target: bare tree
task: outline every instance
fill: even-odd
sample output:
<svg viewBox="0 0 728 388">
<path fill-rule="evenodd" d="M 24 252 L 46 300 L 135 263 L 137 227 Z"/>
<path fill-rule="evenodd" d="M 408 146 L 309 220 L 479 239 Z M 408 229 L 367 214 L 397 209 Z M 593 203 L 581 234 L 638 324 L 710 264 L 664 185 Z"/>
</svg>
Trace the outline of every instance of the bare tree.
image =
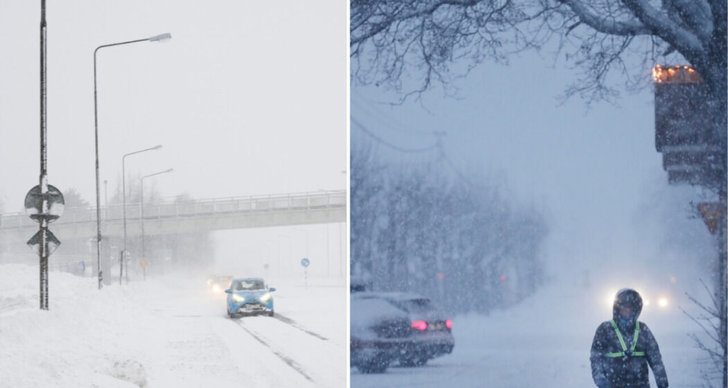
<svg viewBox="0 0 728 388">
<path fill-rule="evenodd" d="M 351 0 L 351 13 L 350 40 L 352 62 L 352 74 L 359 80 L 365 82 L 386 82 L 405 92 L 423 92 L 432 86 L 433 82 L 447 83 L 450 79 L 450 64 L 466 56 L 473 66 L 488 58 L 505 61 L 504 34 L 526 19 L 527 15 L 512 1 L 488 1 L 456 0 L 452 1 L 390 0 Z M 401 85 L 412 76 L 415 87 Z"/>
<path fill-rule="evenodd" d="M 691 313 L 681 308 L 683 312 L 702 329 L 702 336 L 692 332 L 690 336 L 698 348 L 702 350 L 707 356 L 707 362 L 705 362 L 700 371 L 707 387 L 714 387 L 713 383 L 720 379 L 719 375 L 723 370 L 723 365 L 725 361 L 723 350 L 724 346 L 722 337 L 721 326 L 715 322 L 720 322 L 721 317 L 720 308 L 721 304 L 720 300 L 711 293 L 709 288 L 701 279 L 701 282 L 707 294 L 711 299 L 709 304 L 701 303 L 698 299 L 687 293 L 686 294 L 693 304 L 699 308 L 700 314 Z"/>
<path fill-rule="evenodd" d="M 74 188 L 67 188 L 63 194 L 64 198 L 65 206 L 69 208 L 90 208 L 90 203 L 82 197 L 82 195 Z"/>
<path fill-rule="evenodd" d="M 351 250 L 352 276 L 371 280 L 370 285 L 375 290 L 418 291 L 447 306 L 452 312 L 489 311 L 494 308 L 515 303 L 534 293 L 542 281 L 539 270 L 542 266 L 542 243 L 548 232 L 545 223 L 537 209 L 515 210 L 496 187 L 477 189 L 459 179 L 446 176 L 435 162 L 418 165 L 385 165 L 373 156 L 369 147 L 361 145 L 352 149 L 351 220 Z"/>
<path fill-rule="evenodd" d="M 398 91 L 405 98 L 420 94 L 438 83 L 448 91 L 454 77 L 460 76 L 487 60 L 506 61 L 511 54 L 527 49 L 540 49 L 551 43 L 580 74 L 565 90 L 565 97 L 576 95 L 589 101 L 616 98 L 619 87 L 633 89 L 650 85 L 649 69 L 656 64 L 689 64 L 701 75 L 704 93 L 702 103 L 706 104 L 711 142 L 722 152 L 718 164 L 722 178 L 715 190 L 724 210 L 726 206 L 726 107 L 727 103 L 726 0 L 351 0 L 350 38 L 352 77 L 355 81 L 388 85 Z M 720 339 L 722 350 L 723 386 L 728 384 L 726 361 L 728 350 L 726 307 L 726 251 L 720 250 L 721 274 L 717 292 L 721 314 Z M 724 211 L 717 241 L 724 248 L 726 231 Z"/>
<path fill-rule="evenodd" d="M 710 94 L 709 101 L 715 107 L 717 139 L 725 140 L 726 74 L 726 2 L 721 0 L 415 0 L 351 0 L 350 40 L 353 78 L 364 83 L 385 83 L 408 95 L 425 91 L 436 83 L 448 86 L 452 79 L 487 60 L 505 61 L 511 53 L 530 48 L 540 49 L 548 42 L 557 41 L 559 50 L 581 73 L 566 91 L 566 96 L 579 95 L 590 100 L 616 97 L 616 79 L 626 80 L 627 87 L 644 86 L 649 82 L 649 69 L 660 60 L 686 61 L 700 73 Z M 456 64 L 468 65 L 457 70 Z M 609 77 L 614 73 L 624 77 Z"/>
</svg>

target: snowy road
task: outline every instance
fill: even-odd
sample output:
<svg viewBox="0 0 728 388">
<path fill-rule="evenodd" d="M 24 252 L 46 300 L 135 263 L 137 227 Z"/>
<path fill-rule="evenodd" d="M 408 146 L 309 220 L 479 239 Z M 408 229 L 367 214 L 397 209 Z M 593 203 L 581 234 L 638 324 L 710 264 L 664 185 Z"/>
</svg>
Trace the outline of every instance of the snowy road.
<svg viewBox="0 0 728 388">
<path fill-rule="evenodd" d="M 165 277 L 157 281 L 137 282 L 124 287 L 112 286 L 99 291 L 94 289 L 94 280 L 57 273 L 51 273 L 51 295 L 50 312 L 37 310 L 37 270 L 29 266 L 2 265 L 0 284 L 0 339 L 4 346 L 0 356 L 0 380 L 13 386 L 110 387 L 157 387 L 244 386 L 267 387 L 341 387 L 346 385 L 346 295 L 344 285 L 308 287 L 280 282 L 272 283 L 278 290 L 275 294 L 277 317 L 248 317 L 230 320 L 225 313 L 224 296 L 211 294 L 204 286 L 204 278 L 184 277 Z"/>
<path fill-rule="evenodd" d="M 362 374 L 351 368 L 351 388 L 374 387 L 499 387 L 508 388 L 517 387 L 574 388 L 593 387 L 589 362 L 589 352 L 594 332 L 598 324 L 607 319 L 608 309 L 591 311 L 587 295 L 573 296 L 563 295 L 564 290 L 545 289 L 537 295 L 510 310 L 493 312 L 490 316 L 473 315 L 459 316 L 454 319 L 455 348 L 452 354 L 431 361 L 423 367 L 417 368 L 390 367 L 384 374 Z M 698 328 L 675 310 L 667 316 L 646 310 L 641 317 L 654 332 L 661 348 L 671 387 L 704 387 L 699 371 L 705 367 L 705 354 L 698 351 L 687 334 Z M 656 384 L 651 376 L 652 386 Z"/>
</svg>

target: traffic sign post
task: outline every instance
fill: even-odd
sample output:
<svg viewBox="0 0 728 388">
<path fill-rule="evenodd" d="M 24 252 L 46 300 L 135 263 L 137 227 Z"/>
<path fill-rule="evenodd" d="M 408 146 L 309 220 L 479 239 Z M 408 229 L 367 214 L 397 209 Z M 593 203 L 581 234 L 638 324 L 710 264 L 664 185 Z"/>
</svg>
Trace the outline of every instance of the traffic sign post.
<svg viewBox="0 0 728 388">
<path fill-rule="evenodd" d="M 33 220 L 39 223 L 39 230 L 27 241 L 27 245 L 39 255 L 40 263 L 40 309 L 44 310 L 48 310 L 48 257 L 61 243 L 48 228 L 49 224 L 57 219 L 62 215 L 64 208 L 64 198 L 60 191 L 52 185 L 47 184 L 47 177 L 42 175 L 42 185 L 38 185 L 30 189 L 26 195 L 24 202 L 26 214 Z"/>
<path fill-rule="evenodd" d="M 724 211 L 723 206 L 720 202 L 705 202 L 697 204 L 697 208 L 710 233 L 715 234 L 719 225 L 719 221 L 723 218 Z"/>
<path fill-rule="evenodd" d="M 146 267 L 148 266 L 148 262 L 146 259 L 142 259 L 140 262 L 140 264 L 143 270 L 143 280 L 146 280 Z"/>
<path fill-rule="evenodd" d="M 307 269 L 310 264 L 310 260 L 307 258 L 302 258 L 300 262 L 304 269 L 304 283 L 306 289 L 307 287 Z"/>
</svg>

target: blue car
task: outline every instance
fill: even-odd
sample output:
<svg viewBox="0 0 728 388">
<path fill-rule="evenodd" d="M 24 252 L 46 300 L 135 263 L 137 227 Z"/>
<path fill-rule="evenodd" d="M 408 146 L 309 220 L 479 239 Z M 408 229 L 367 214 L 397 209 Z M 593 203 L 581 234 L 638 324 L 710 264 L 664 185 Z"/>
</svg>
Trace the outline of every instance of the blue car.
<svg viewBox="0 0 728 388">
<path fill-rule="evenodd" d="M 229 317 L 232 318 L 242 315 L 263 314 L 270 316 L 274 316 L 274 303 L 272 293 L 276 288 L 268 288 L 262 278 L 239 278 L 232 280 L 230 288 L 225 290 L 227 294 L 227 312 Z"/>
</svg>

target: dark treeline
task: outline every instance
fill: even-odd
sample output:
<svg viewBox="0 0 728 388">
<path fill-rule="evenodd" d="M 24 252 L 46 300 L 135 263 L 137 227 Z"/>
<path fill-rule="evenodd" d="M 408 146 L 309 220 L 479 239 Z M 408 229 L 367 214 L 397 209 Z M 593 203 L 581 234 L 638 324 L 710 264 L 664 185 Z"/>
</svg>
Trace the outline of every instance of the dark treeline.
<svg viewBox="0 0 728 388">
<path fill-rule="evenodd" d="M 541 246 L 547 234 L 546 223 L 542 215 L 533 209 L 516 209 L 496 186 L 475 187 L 461 178 L 450 177 L 443 164 L 433 162 L 403 167 L 387 165 L 377 160 L 370 148 L 353 146 L 351 164 L 351 264 L 353 281 L 365 281 L 375 291 L 410 291 L 429 296 L 444 309 L 454 312 L 485 312 L 515 303 L 532 294 L 543 281 Z"/>
</svg>

